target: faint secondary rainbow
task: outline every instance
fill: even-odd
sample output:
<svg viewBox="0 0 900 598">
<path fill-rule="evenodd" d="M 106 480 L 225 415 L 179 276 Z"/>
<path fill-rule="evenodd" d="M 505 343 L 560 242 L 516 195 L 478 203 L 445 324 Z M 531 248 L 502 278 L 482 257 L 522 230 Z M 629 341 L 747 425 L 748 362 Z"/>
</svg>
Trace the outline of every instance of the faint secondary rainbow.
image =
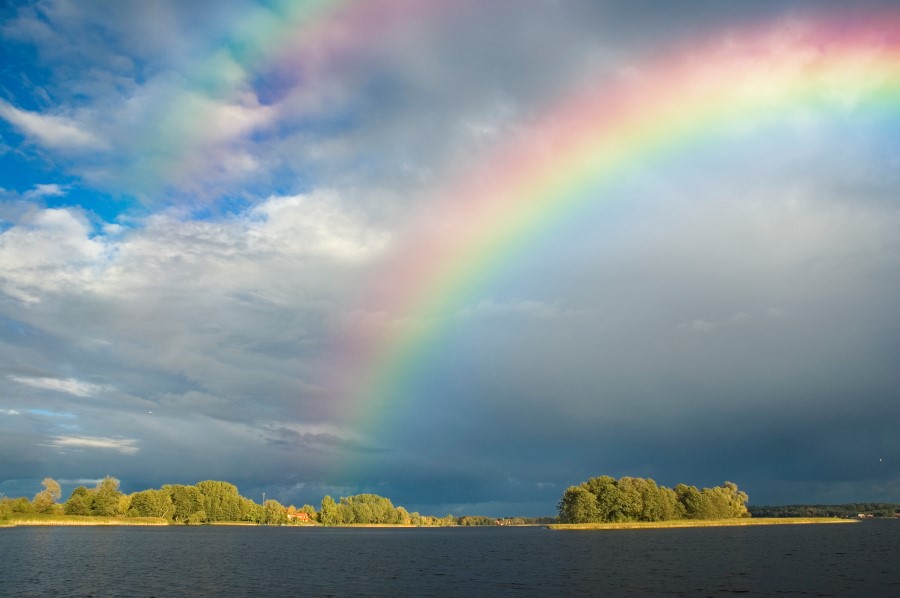
<svg viewBox="0 0 900 598">
<path fill-rule="evenodd" d="M 210 27 L 196 32 L 199 57 L 189 56 L 172 67 L 173 77 L 182 80 L 175 90 L 165 87 L 164 92 L 153 97 L 153 121 L 138 141 L 142 154 L 138 174 L 148 188 L 159 192 L 160 180 L 174 180 L 177 186 L 191 187 L 191 180 L 205 174 L 204 170 L 223 168 L 210 158 L 218 149 L 251 134 L 276 128 L 285 110 L 297 110 L 296 105 L 315 104 L 307 108 L 313 113 L 323 108 L 310 99 L 310 91 L 328 87 L 330 79 L 365 62 L 374 50 L 418 24 L 433 25 L 467 10 L 475 0 L 274 0 L 257 6 L 226 9 L 209 21 Z"/>
<path fill-rule="evenodd" d="M 849 20 L 833 14 L 826 20 L 790 20 L 711 37 L 705 43 L 691 43 L 675 54 L 631 70 L 630 74 L 573 95 L 553 107 L 528 132 L 507 141 L 485 160 L 486 167 L 432 201 L 360 302 L 358 311 L 348 322 L 333 373 L 344 380 L 338 384 L 337 406 L 359 430 L 375 432 L 384 421 L 386 409 L 411 400 L 407 387 L 439 346 L 460 310 L 477 300 L 479 289 L 515 261 L 521 251 L 549 234 L 562 223 L 589 212 L 599 202 L 614 201 L 616 185 L 636 166 L 686 154 L 742 130 L 800 119 L 852 119 L 860 115 L 900 122 L 900 15 L 894 13 Z"/>
</svg>

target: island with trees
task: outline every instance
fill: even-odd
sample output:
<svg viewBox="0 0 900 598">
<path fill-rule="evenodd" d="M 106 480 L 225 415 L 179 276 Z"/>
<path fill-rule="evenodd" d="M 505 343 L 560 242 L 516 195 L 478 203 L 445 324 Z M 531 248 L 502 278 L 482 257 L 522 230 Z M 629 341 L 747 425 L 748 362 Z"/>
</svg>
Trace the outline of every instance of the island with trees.
<svg viewBox="0 0 900 598">
<path fill-rule="evenodd" d="M 0 497 L 0 525 L 224 525 L 425 526 L 546 525 L 554 528 L 575 529 L 611 527 L 676 527 L 730 523 L 788 523 L 844 521 L 871 516 L 894 516 L 900 509 L 900 505 L 881 503 L 859 503 L 838 508 L 800 506 L 747 508 L 748 495 L 730 481 L 716 487 L 699 489 L 682 483 L 670 488 L 657 485 L 655 480 L 628 476 L 617 479 L 603 475 L 568 488 L 558 502 L 558 516 L 538 518 L 512 517 L 497 518 L 473 515 L 439 517 L 412 512 L 377 494 L 361 494 L 335 499 L 325 495 L 318 509 L 311 505 L 286 506 L 271 498 L 259 503 L 241 495 L 235 485 L 224 481 L 206 480 L 193 485 L 169 484 L 128 494 L 120 491 L 120 481 L 110 475 L 98 481 L 94 487 L 77 486 L 63 502 L 61 487 L 55 479 L 45 478 L 33 499 Z"/>
<path fill-rule="evenodd" d="M 804 516 L 778 519 L 770 518 L 751 518 L 751 513 L 747 506 L 748 496 L 735 483 L 726 481 L 723 485 L 704 489 L 681 483 L 672 488 L 657 485 L 653 479 L 623 476 L 617 480 L 610 476 L 604 475 L 592 478 L 578 485 L 567 488 L 558 504 L 557 524 L 549 526 L 555 529 L 597 529 L 651 527 L 689 527 L 715 525 L 845 522 L 850 520 L 833 518 L 829 519 Z"/>
<path fill-rule="evenodd" d="M 319 510 L 308 504 L 298 508 L 293 505 L 285 506 L 273 499 L 264 500 L 262 504 L 240 495 L 236 486 L 228 482 L 208 480 L 192 485 L 173 484 L 126 494 L 120 491 L 120 481 L 108 475 L 91 488 L 77 486 L 65 502 L 59 502 L 62 496 L 60 485 L 53 478 L 45 478 L 42 483 L 43 489 L 30 500 L 25 497 L 0 499 L 0 524 L 34 524 L 85 525 L 114 524 L 134 525 L 207 524 L 319 525 L 420 526 L 477 525 L 496 524 L 496 519 L 480 517 L 430 516 L 408 511 L 402 506 L 395 507 L 390 499 L 373 494 L 363 494 L 340 498 L 337 502 L 330 496 L 323 497 Z"/>
<path fill-rule="evenodd" d="M 726 482 L 721 486 L 699 490 L 694 486 L 679 484 L 673 489 L 657 485 L 655 481 L 647 478 L 623 477 L 617 480 L 607 475 L 592 478 L 576 486 L 568 487 L 558 505 L 559 523 L 589 523 L 639 521 L 651 522 L 673 520 L 710 520 L 749 517 L 750 513 L 745 505 L 749 497 L 732 482 Z"/>
</svg>

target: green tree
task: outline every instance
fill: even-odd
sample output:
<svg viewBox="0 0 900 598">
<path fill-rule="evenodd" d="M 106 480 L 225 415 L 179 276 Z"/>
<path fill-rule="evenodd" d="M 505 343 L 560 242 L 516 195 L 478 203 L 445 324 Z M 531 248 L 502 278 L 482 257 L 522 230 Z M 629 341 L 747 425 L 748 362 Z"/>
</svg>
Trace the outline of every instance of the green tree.
<svg viewBox="0 0 900 598">
<path fill-rule="evenodd" d="M 745 504 L 748 499 L 746 494 L 738 489 L 737 485 L 731 482 L 726 482 L 721 486 L 710 488 L 704 488 L 701 493 L 701 519 L 719 519 L 743 517 L 750 516 Z"/>
<path fill-rule="evenodd" d="M 674 490 L 667 487 L 661 486 L 659 489 L 659 494 L 658 498 L 659 502 L 661 520 L 684 519 L 683 511 Z"/>
<path fill-rule="evenodd" d="M 241 496 L 239 498 L 239 521 L 243 521 L 259 523 L 262 521 L 263 513 L 263 507 L 249 499 Z"/>
<path fill-rule="evenodd" d="M 411 516 L 409 512 L 402 506 L 397 506 L 395 512 L 396 510 L 395 523 L 402 525 L 411 525 Z"/>
<path fill-rule="evenodd" d="M 600 514 L 597 503 L 596 496 L 592 493 L 583 485 L 568 487 L 558 505 L 559 519 L 561 523 L 577 523 L 600 522 Z"/>
<path fill-rule="evenodd" d="M 341 524 L 342 520 L 340 516 L 340 511 L 336 503 L 330 495 L 326 495 L 322 500 L 319 518 L 320 522 L 324 525 L 332 526 Z"/>
<path fill-rule="evenodd" d="M 59 485 L 54 479 L 47 477 L 42 482 L 44 489 L 36 494 L 32 502 L 35 511 L 39 513 L 46 513 L 51 511 L 55 503 L 61 496 L 61 490 Z"/>
<path fill-rule="evenodd" d="M 205 507 L 203 494 L 194 486 L 178 485 L 166 485 L 161 488 L 170 494 L 173 506 L 173 512 L 172 519 L 177 522 L 187 522 L 195 513 L 204 512 L 204 520 L 205 518 Z"/>
<path fill-rule="evenodd" d="M 702 518 L 704 509 L 702 496 L 699 490 L 694 486 L 689 486 L 685 484 L 679 484 L 675 486 L 674 490 L 683 512 L 683 516 L 688 519 L 698 519 Z"/>
<path fill-rule="evenodd" d="M 355 518 L 355 514 L 352 506 L 343 501 L 343 496 L 337 505 L 337 509 L 339 514 L 340 523 L 346 524 L 359 523 Z"/>
<path fill-rule="evenodd" d="M 199 510 L 201 511 L 196 511 L 189 516 L 185 522 L 188 525 L 199 525 L 207 521 L 207 516 L 205 511 Z"/>
<path fill-rule="evenodd" d="M 239 521 L 241 516 L 240 496 L 236 486 L 227 482 L 207 480 L 197 483 L 196 487 L 204 498 L 203 502 L 207 521 Z"/>
<path fill-rule="evenodd" d="M 660 489 L 654 480 L 647 478 L 637 478 L 637 484 L 640 491 L 642 502 L 642 507 L 639 519 L 643 521 L 658 521 L 663 520 L 663 507 Z"/>
<path fill-rule="evenodd" d="M 150 489 L 134 493 L 131 497 L 131 503 L 128 512 L 129 516 L 140 517 L 162 517 L 171 519 L 174 512 L 174 508 L 171 497 L 168 492 L 161 490 Z"/>
<path fill-rule="evenodd" d="M 114 516 L 119 515 L 120 501 L 122 494 L 119 490 L 119 480 L 111 476 L 107 476 L 99 482 L 94 490 L 91 510 L 91 514 L 99 516 Z"/>
<path fill-rule="evenodd" d="M 287 523 L 288 521 L 286 508 L 276 500 L 269 499 L 265 501 L 263 506 L 264 512 L 264 520 L 267 525 L 281 525 Z"/>
<path fill-rule="evenodd" d="M 619 491 L 621 512 L 625 519 L 630 521 L 640 519 L 643 511 L 642 483 L 636 478 L 624 476 L 617 481 L 617 487 Z"/>
<path fill-rule="evenodd" d="M 341 498 L 341 506 L 344 513 L 344 523 L 351 522 L 369 524 L 392 524 L 398 521 L 397 513 L 390 499 L 373 494 L 362 494 L 353 496 Z"/>
<path fill-rule="evenodd" d="M 83 486 L 79 486 L 74 489 L 64 506 L 64 513 L 71 515 L 79 515 L 86 516 L 92 514 L 93 500 L 93 495 L 90 490 Z"/>
<path fill-rule="evenodd" d="M 620 520 L 624 518 L 622 511 L 622 499 L 615 479 L 610 476 L 605 475 L 590 479 L 582 485 L 595 496 L 597 501 L 598 516 L 598 521 L 603 521 L 607 522 Z"/>
<path fill-rule="evenodd" d="M 559 521 L 565 523 L 573 523 L 628 520 L 653 521 L 676 519 L 714 519 L 750 516 L 746 503 L 749 497 L 732 482 L 725 482 L 722 486 L 700 490 L 693 486 L 679 484 L 673 489 L 657 485 L 653 479 L 622 476 L 618 481 L 609 476 L 599 476 L 588 480 L 578 486 L 568 487 L 558 505 Z"/>
<path fill-rule="evenodd" d="M 29 514 L 34 512 L 34 508 L 31 502 L 25 497 L 18 497 L 9 501 L 8 504 L 10 512 L 20 514 Z"/>
<path fill-rule="evenodd" d="M 725 494 L 727 495 L 730 506 L 730 517 L 742 518 L 745 517 L 751 517 L 746 505 L 749 498 L 745 492 L 739 490 L 737 485 L 733 482 L 725 481 L 722 487 Z"/>
</svg>

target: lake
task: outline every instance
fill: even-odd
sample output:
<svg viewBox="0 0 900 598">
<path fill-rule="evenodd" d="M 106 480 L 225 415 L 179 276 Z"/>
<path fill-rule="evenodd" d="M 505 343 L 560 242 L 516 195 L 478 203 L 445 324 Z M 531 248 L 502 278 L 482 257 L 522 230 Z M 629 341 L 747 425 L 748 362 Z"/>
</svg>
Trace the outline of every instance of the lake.
<svg viewBox="0 0 900 598">
<path fill-rule="evenodd" d="M 417 529 L 257 527 L 23 527 L 0 529 L 0 596 L 272 596 L 643 596 L 647 595 L 692 596 L 803 594 L 822 596 L 900 596 L 900 521 L 875 520 L 845 525 L 799 525 L 643 530 L 553 531 L 542 528 L 421 528 Z"/>
</svg>

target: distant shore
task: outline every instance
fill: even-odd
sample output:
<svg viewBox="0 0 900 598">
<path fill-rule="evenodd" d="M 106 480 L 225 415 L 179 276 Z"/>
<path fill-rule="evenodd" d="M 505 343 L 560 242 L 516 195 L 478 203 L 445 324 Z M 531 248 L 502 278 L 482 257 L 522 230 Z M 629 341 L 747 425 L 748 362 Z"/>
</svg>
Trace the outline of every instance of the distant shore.
<svg viewBox="0 0 900 598">
<path fill-rule="evenodd" d="M 802 517 L 804 518 L 748 518 L 713 520 L 684 520 L 649 522 L 588 523 L 574 524 L 549 524 L 545 527 L 555 530 L 607 530 L 630 529 L 653 529 L 678 528 L 744 526 L 761 525 L 831 524 L 840 523 L 857 523 L 858 520 L 851 519 Z"/>
</svg>

